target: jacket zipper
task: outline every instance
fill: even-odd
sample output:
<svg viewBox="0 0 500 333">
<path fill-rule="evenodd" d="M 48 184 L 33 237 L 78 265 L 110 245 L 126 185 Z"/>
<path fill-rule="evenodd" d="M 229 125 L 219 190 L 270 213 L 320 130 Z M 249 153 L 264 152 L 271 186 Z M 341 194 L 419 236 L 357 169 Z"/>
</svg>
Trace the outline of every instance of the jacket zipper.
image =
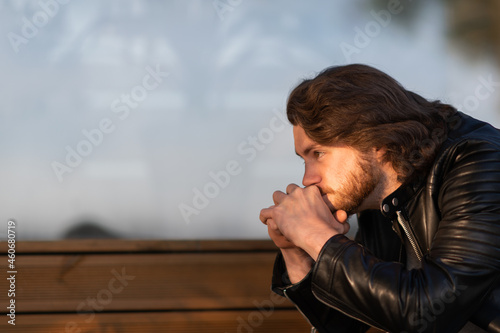
<svg viewBox="0 0 500 333">
<path fill-rule="evenodd" d="M 423 259 L 423 255 L 420 248 L 418 246 L 414 235 L 410 228 L 409 223 L 404 217 L 401 211 L 397 211 L 397 218 L 399 223 L 406 235 L 420 263 Z"/>
</svg>

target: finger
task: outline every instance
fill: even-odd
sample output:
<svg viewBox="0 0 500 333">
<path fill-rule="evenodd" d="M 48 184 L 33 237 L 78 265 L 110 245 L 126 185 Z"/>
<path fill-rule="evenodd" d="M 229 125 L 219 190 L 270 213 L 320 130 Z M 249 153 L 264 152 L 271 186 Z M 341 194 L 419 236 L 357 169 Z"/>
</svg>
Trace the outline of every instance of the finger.
<svg viewBox="0 0 500 333">
<path fill-rule="evenodd" d="M 319 186 L 315 185 L 309 185 L 311 186 L 306 186 L 305 188 L 306 190 L 315 192 L 316 191 L 322 196 L 324 196 L 322 191 Z"/>
<path fill-rule="evenodd" d="M 276 206 L 277 205 L 286 197 L 286 194 L 281 191 L 275 191 L 273 194 L 273 200 Z"/>
<path fill-rule="evenodd" d="M 286 189 L 286 193 L 289 194 L 291 193 L 298 188 L 301 188 L 297 185 L 292 183 L 293 184 L 289 184 Z"/>
<path fill-rule="evenodd" d="M 342 223 L 346 222 L 348 217 L 347 213 L 343 210 L 336 210 L 334 214 L 335 219 L 339 222 Z"/>
<path fill-rule="evenodd" d="M 328 208 L 332 213 L 333 215 L 336 210 L 335 208 L 331 203 L 326 196 L 324 196 L 322 197 L 324 202 Z"/>
<path fill-rule="evenodd" d="M 283 235 L 279 229 L 272 229 L 271 227 L 269 228 L 268 229 L 268 233 L 272 233 L 276 236 L 278 237 L 282 237 L 284 241 L 285 241 L 293 245 L 293 243 L 287 238 Z"/>
<path fill-rule="evenodd" d="M 266 208 L 261 210 L 259 217 L 262 223 L 267 224 L 267 220 L 272 219 L 273 210 L 275 206 L 270 206 L 272 207 Z"/>
<path fill-rule="evenodd" d="M 347 234 L 349 232 L 350 228 L 350 224 L 347 222 L 346 222 L 342 224 L 344 226 L 344 230 L 343 234 Z"/>
<path fill-rule="evenodd" d="M 277 225 L 274 221 L 273 219 L 268 219 L 267 221 L 267 225 L 269 229 L 276 231 L 278 231 L 279 230 Z"/>
</svg>

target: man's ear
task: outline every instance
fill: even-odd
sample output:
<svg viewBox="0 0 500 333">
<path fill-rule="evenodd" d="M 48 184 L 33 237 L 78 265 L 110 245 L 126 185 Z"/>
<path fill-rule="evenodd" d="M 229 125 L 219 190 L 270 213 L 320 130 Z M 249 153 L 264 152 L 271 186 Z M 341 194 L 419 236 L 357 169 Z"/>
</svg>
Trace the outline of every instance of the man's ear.
<svg viewBox="0 0 500 333">
<path fill-rule="evenodd" d="M 383 163 L 385 155 L 386 155 L 387 150 L 385 148 L 381 147 L 382 148 L 374 148 L 374 153 L 378 162 L 381 163 Z"/>
</svg>

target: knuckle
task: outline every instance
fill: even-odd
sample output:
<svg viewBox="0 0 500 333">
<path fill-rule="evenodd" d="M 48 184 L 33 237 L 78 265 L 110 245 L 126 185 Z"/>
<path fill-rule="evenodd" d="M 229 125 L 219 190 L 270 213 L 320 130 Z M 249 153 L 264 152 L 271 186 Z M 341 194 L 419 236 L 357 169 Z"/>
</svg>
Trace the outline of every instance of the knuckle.
<svg viewBox="0 0 500 333">
<path fill-rule="evenodd" d="M 291 193 L 292 192 L 299 187 L 297 186 L 299 185 L 297 185 L 293 183 L 292 183 L 290 184 L 286 187 L 286 189 L 287 193 Z"/>
<path fill-rule="evenodd" d="M 312 192 L 314 192 L 318 190 L 318 187 L 316 186 L 309 186 L 305 189 L 307 189 L 307 191 Z"/>
</svg>

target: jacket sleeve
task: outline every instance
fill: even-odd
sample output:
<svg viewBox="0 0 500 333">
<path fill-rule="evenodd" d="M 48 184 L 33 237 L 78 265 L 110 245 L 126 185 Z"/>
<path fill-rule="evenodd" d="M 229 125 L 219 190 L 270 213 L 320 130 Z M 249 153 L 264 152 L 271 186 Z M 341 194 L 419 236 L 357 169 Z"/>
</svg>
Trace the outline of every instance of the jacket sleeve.
<svg viewBox="0 0 500 333">
<path fill-rule="evenodd" d="M 359 322 L 324 304 L 320 301 L 312 294 L 311 285 L 311 276 L 310 272 L 301 282 L 292 285 L 288 277 L 286 270 L 286 266 L 282 255 L 279 253 L 276 258 L 273 275 L 272 290 L 276 293 L 289 299 L 298 309 L 305 318 L 317 332 L 324 333 L 332 332 L 341 333 L 362 333 L 367 331 L 369 327 Z"/>
<path fill-rule="evenodd" d="M 500 150 L 498 146 L 483 142 L 466 141 L 454 147 L 455 151 L 449 154 L 451 160 L 446 163 L 448 167 L 442 180 L 432 180 L 442 182 L 436 198 L 441 216 L 439 226 L 430 249 L 423 258 L 419 269 L 407 270 L 402 263 L 381 260 L 361 245 L 341 235 L 334 236 L 325 244 L 311 273 L 311 288 L 314 296 L 323 302 L 373 326 L 392 332 L 457 332 L 479 308 L 499 279 L 500 263 Z"/>
<path fill-rule="evenodd" d="M 280 252 L 277 256 L 274 267 L 272 286 L 273 291 L 282 296 L 289 298 L 317 331 L 323 333 L 333 332 L 340 333 L 347 333 L 366 332 L 369 326 L 338 311 L 324 304 L 313 295 L 311 287 L 312 276 L 311 272 L 300 282 L 292 285 L 288 277 L 283 257 Z M 392 230 L 390 222 L 385 219 L 379 211 L 368 211 L 358 216 L 358 230 L 356 236 L 357 241 L 363 243 L 380 257 L 386 260 L 398 260 L 401 244 L 399 239 Z"/>
</svg>

